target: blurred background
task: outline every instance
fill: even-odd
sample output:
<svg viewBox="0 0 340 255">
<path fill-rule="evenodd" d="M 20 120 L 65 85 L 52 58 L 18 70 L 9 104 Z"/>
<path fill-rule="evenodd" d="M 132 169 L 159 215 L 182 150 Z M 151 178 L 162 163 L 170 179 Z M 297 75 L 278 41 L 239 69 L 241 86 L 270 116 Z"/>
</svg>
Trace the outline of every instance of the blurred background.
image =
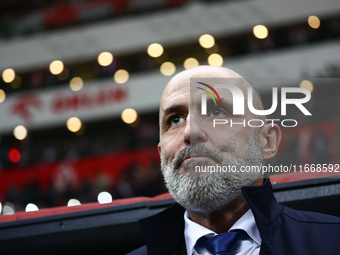
<svg viewBox="0 0 340 255">
<path fill-rule="evenodd" d="M 156 146 L 158 142 L 158 109 L 161 94 L 170 77 L 183 70 L 203 64 L 229 67 L 247 78 L 281 79 L 282 83 L 275 86 L 285 86 L 288 78 L 296 81 L 290 86 L 305 87 L 313 93 L 308 106 L 314 116 L 306 118 L 295 116 L 300 122 L 297 128 L 283 128 L 283 138 L 278 157 L 272 162 L 277 164 L 340 163 L 340 106 L 339 97 L 340 87 L 337 79 L 340 75 L 340 2 L 336 0 L 288 0 L 282 1 L 260 0 L 64 0 L 0 0 L 0 135 L 0 214 L 10 214 L 21 211 L 94 202 L 106 203 L 115 199 L 139 196 L 153 196 L 166 192 L 159 168 L 159 158 Z M 266 103 L 271 104 L 271 86 L 259 84 L 259 89 Z M 313 83 L 314 78 L 336 78 L 319 84 Z"/>
</svg>

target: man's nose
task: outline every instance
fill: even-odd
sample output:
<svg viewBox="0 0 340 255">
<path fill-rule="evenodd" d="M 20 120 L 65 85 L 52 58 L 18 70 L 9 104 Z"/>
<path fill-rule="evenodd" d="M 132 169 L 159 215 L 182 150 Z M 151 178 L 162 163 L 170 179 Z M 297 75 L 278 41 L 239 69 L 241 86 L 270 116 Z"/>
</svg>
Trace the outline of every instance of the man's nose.
<svg viewBox="0 0 340 255">
<path fill-rule="evenodd" d="M 195 114 L 188 113 L 186 121 L 186 126 L 184 132 L 184 143 L 188 145 L 191 143 L 199 142 L 203 142 L 207 140 L 207 137 L 206 130 L 204 130 L 203 124 L 200 117 Z"/>
</svg>

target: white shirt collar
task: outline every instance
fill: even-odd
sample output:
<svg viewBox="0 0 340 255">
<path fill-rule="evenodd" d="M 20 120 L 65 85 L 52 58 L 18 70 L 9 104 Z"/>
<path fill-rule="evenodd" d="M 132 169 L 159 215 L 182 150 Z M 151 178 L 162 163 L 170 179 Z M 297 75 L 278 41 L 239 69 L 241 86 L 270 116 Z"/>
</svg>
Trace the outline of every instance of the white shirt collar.
<svg viewBox="0 0 340 255">
<path fill-rule="evenodd" d="M 185 211 L 184 216 L 185 224 L 185 228 L 184 232 L 187 254 L 192 255 L 194 251 L 194 247 L 198 239 L 203 236 L 211 237 L 217 234 L 211 230 L 204 227 L 190 220 L 187 211 Z M 256 244 L 260 246 L 262 240 L 258 229 L 255 220 L 254 216 L 250 208 L 229 230 L 229 231 L 238 229 L 243 230 L 248 234 L 251 239 L 253 239 Z"/>
</svg>

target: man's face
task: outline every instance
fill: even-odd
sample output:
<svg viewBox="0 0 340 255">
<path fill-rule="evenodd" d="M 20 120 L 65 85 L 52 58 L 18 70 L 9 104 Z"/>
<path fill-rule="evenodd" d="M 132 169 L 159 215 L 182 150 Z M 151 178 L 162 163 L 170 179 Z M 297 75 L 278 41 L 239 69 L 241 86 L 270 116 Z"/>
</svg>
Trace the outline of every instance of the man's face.
<svg viewBox="0 0 340 255">
<path fill-rule="evenodd" d="M 190 78 L 184 77 L 170 82 L 162 97 L 160 112 L 160 141 L 159 148 L 161 152 L 162 169 L 166 184 L 170 192 L 178 202 L 188 209 L 206 212 L 222 207 L 241 195 L 240 186 L 253 184 L 259 176 L 258 174 L 243 174 L 226 172 L 222 173 L 196 172 L 194 166 L 201 166 L 232 165 L 238 168 L 242 165 L 259 165 L 263 162 L 259 137 L 259 129 L 252 127 L 240 125 L 217 125 L 213 128 L 213 119 L 227 119 L 240 123 L 254 118 L 246 106 L 245 115 L 232 116 L 232 95 L 228 89 L 216 89 L 221 98 L 223 106 L 219 105 L 215 106 L 214 102 L 207 100 L 207 115 L 201 115 L 201 97 L 205 92 L 194 87 L 190 87 Z M 232 81 L 246 93 L 247 86 L 245 80 L 239 78 Z"/>
<path fill-rule="evenodd" d="M 178 82 L 171 87 L 170 91 L 163 96 L 161 105 L 160 120 L 160 141 L 161 147 L 165 156 L 167 161 L 172 161 L 177 154 L 190 144 L 191 149 L 195 148 L 197 144 L 206 148 L 218 151 L 221 158 L 227 158 L 229 154 L 238 157 L 243 157 L 246 146 L 252 137 L 257 136 L 259 130 L 246 124 L 244 128 L 243 122 L 247 123 L 251 119 L 255 118 L 246 106 L 245 115 L 232 115 L 233 107 L 233 100 L 232 95 L 229 90 L 224 88 L 216 89 L 221 98 L 223 106 L 219 104 L 216 106 L 210 97 L 207 101 L 207 115 L 201 115 L 201 97 L 205 92 L 196 88 L 195 83 L 190 86 L 189 79 L 181 82 Z M 211 161 L 211 163 L 216 160 L 192 151 L 190 158 L 186 158 L 182 163 L 193 161 Z M 244 94 L 246 94 L 246 83 L 244 79 L 230 79 L 230 81 L 241 88 Z M 213 119 L 228 119 L 228 124 L 218 124 L 213 127 Z M 231 121 L 234 123 L 232 127 L 230 125 Z"/>
</svg>

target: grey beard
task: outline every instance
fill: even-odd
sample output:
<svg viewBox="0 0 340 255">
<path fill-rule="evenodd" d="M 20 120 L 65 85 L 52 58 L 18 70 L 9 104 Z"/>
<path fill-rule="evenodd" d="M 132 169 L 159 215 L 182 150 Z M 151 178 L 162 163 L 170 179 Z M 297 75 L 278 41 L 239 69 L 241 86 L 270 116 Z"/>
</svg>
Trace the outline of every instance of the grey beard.
<svg viewBox="0 0 340 255">
<path fill-rule="evenodd" d="M 234 166 L 239 170 L 241 166 L 259 166 L 263 164 L 261 147 L 258 139 L 252 138 L 249 142 L 243 156 L 238 158 L 231 156 L 227 159 L 222 159 L 219 155 L 212 151 L 203 147 L 202 145 L 193 145 L 182 150 L 170 163 L 166 162 L 165 155 L 161 152 L 161 166 L 166 186 L 176 201 L 185 208 L 189 210 L 207 213 L 221 209 L 242 195 L 241 188 L 243 186 L 253 185 L 258 178 L 260 174 L 259 172 L 250 173 L 230 172 L 221 172 L 209 173 L 195 172 L 195 165 L 203 165 L 204 161 L 195 162 L 191 159 L 189 164 L 180 164 L 186 156 L 193 152 L 198 153 L 200 152 L 206 154 L 219 164 Z M 181 166 L 186 171 L 179 170 Z"/>
</svg>

